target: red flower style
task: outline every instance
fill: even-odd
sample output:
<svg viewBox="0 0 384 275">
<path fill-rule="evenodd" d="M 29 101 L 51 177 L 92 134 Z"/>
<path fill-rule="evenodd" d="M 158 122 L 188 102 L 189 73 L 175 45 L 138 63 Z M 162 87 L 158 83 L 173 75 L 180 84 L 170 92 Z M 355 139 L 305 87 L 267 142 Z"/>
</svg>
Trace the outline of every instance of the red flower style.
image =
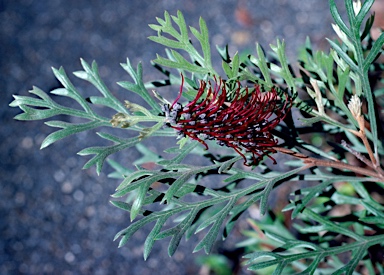
<svg viewBox="0 0 384 275">
<path fill-rule="evenodd" d="M 275 159 L 269 155 L 277 152 L 273 147 L 277 145 L 277 140 L 272 136 L 271 132 L 286 115 L 287 111 L 291 105 L 289 101 L 282 104 L 278 104 L 278 94 L 274 88 L 270 91 L 266 92 L 262 92 L 259 86 L 255 85 L 251 92 L 248 86 L 242 91 L 239 83 L 234 95 L 233 99 L 227 102 L 227 93 L 225 84 L 221 79 L 212 87 L 210 82 L 201 81 L 199 89 L 194 100 L 190 101 L 184 108 L 178 101 L 181 97 L 184 79 L 182 77 L 182 83 L 179 94 L 171 106 L 167 105 L 162 106 L 165 113 L 167 125 L 175 129 L 178 133 L 179 137 L 183 137 L 187 136 L 202 143 L 208 150 L 208 146 L 205 140 L 215 140 L 219 145 L 233 148 L 244 160 L 244 164 L 248 166 L 257 164 L 262 157 L 267 156 L 276 163 Z M 244 153 L 252 153 L 252 158 L 249 163 Z"/>
</svg>

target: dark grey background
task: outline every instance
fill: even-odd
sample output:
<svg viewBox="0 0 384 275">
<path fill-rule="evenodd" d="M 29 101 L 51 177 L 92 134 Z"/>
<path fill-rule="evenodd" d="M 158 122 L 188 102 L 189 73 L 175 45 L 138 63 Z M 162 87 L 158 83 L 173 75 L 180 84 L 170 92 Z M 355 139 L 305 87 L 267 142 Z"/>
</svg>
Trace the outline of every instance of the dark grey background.
<svg viewBox="0 0 384 275">
<path fill-rule="evenodd" d="M 317 47 L 327 47 L 324 37 L 333 35 L 330 25 L 331 19 L 327 0 L 211 1 L 152 1 L 52 0 L 48 1 L 34 0 L 4 1 L 0 2 L 0 87 L 1 91 L 0 164 L 1 187 L 0 192 L 0 274 L 41 274 L 45 273 L 84 274 L 198 274 L 199 268 L 195 263 L 196 254 L 191 254 L 198 238 L 182 243 L 174 258 L 167 257 L 168 239 L 156 244 L 150 258 L 145 263 L 142 256 L 143 243 L 148 232 L 139 231 L 124 248 L 118 249 L 116 242 L 112 242 L 114 234 L 129 224 L 129 215 L 109 205 L 110 195 L 120 181 L 106 178 L 111 168 L 105 167 L 99 178 L 93 169 L 80 170 L 88 158 L 77 156 L 77 152 L 91 144 L 97 144 L 101 141 L 93 135 L 81 134 L 61 141 L 40 152 L 39 148 L 44 137 L 52 131 L 41 122 L 23 122 L 12 120 L 19 110 L 7 106 L 12 100 L 12 94 L 26 95 L 34 84 L 47 92 L 59 86 L 51 71 L 51 67 L 63 66 L 72 80 L 86 94 L 93 91 L 91 86 L 74 78 L 71 72 L 81 69 L 79 60 L 80 56 L 87 61 L 97 60 L 103 78 L 110 89 L 117 94 L 122 90 L 115 82 L 130 79 L 119 65 L 129 56 L 133 64 L 143 60 L 146 81 L 154 78 L 155 72 L 148 63 L 157 53 L 163 53 L 163 49 L 146 38 L 156 34 L 146 25 L 156 22 L 154 17 L 163 17 L 164 9 L 175 15 L 178 9 L 183 12 L 188 24 L 197 27 L 199 15 L 206 20 L 210 33 L 212 46 L 230 44 L 230 52 L 245 50 L 253 52 L 255 42 L 259 42 L 267 48 L 269 43 L 274 43 L 276 37 L 285 38 L 289 55 L 294 58 L 298 46 L 303 44 L 308 35 Z M 139 154 L 134 150 L 130 150 L 119 156 L 129 165 Z M 125 99 L 128 95 L 124 92 L 120 98 Z"/>
</svg>

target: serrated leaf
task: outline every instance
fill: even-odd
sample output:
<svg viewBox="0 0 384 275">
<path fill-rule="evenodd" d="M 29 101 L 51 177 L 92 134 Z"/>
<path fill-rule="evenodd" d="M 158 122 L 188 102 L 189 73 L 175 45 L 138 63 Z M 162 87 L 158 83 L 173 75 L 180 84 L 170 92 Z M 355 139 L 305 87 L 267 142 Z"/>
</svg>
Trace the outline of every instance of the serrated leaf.
<svg viewBox="0 0 384 275">
<path fill-rule="evenodd" d="M 126 243 L 131 236 L 138 230 L 147 224 L 157 219 L 158 217 L 153 215 L 149 215 L 137 221 L 126 228 L 120 231 L 115 235 L 114 240 L 114 241 L 121 237 L 121 239 L 119 243 L 119 247 L 121 247 L 126 244 Z M 116 202 L 112 202 L 112 204 L 120 206 L 122 206 L 122 204 L 117 204 Z"/>
<path fill-rule="evenodd" d="M 95 115 L 94 114 L 94 113 L 86 101 L 79 93 L 69 79 L 65 72 L 64 68 L 60 67 L 59 69 L 52 68 L 54 74 L 59 81 L 63 86 L 65 88 L 66 92 L 65 93 L 62 89 L 52 91 L 63 95 L 64 95 L 73 99 L 77 101 L 84 110 L 87 113 Z"/>
<path fill-rule="evenodd" d="M 177 41 L 163 37 L 153 36 L 149 36 L 148 39 L 152 40 L 152 41 L 170 48 L 181 49 L 185 46 L 181 43 Z"/>
<path fill-rule="evenodd" d="M 160 231 L 166 221 L 168 217 L 166 216 L 165 216 L 158 219 L 155 225 L 151 231 L 148 235 L 144 244 L 144 253 L 143 251 L 144 256 L 144 260 L 146 260 L 148 257 L 152 249 L 155 242 L 155 238 L 156 236 Z"/>
<path fill-rule="evenodd" d="M 356 64 L 341 48 L 341 47 L 334 42 L 328 39 L 327 39 L 330 44 L 332 47 L 342 59 L 345 63 L 346 62 L 351 69 L 352 71 L 357 72 L 359 70 Z"/>
<path fill-rule="evenodd" d="M 359 12 L 356 16 L 353 13 L 354 19 L 354 23 L 356 27 L 356 28 L 360 29 L 360 27 L 363 21 L 367 14 L 370 10 L 375 0 L 365 0 L 363 3 Z M 351 10 L 350 5 L 347 4 L 347 10 Z M 352 13 L 350 12 L 348 13 L 352 15 Z M 352 8 L 353 10 L 353 7 Z"/>
<path fill-rule="evenodd" d="M 363 67 L 365 71 L 368 71 L 369 67 L 378 57 L 383 51 L 384 39 L 384 32 L 382 33 L 381 33 L 379 37 L 374 43 L 369 53 L 365 59 L 364 62 Z"/>
<path fill-rule="evenodd" d="M 191 30 L 200 43 L 203 53 L 205 65 L 209 68 L 212 68 L 211 59 L 211 52 L 210 48 L 209 39 L 208 29 L 204 20 L 201 16 L 199 20 L 200 33 L 196 30 L 196 31 L 192 31 L 193 30 L 195 30 L 193 27 L 190 28 Z"/>
<path fill-rule="evenodd" d="M 330 181 L 325 181 L 318 185 L 311 188 L 311 189 L 304 197 L 300 199 L 300 202 L 295 202 L 295 207 L 291 214 L 292 218 L 292 219 L 296 218 L 298 214 L 302 211 L 309 202 L 313 199 L 323 190 L 330 184 L 333 182 L 329 180 Z"/>
<path fill-rule="evenodd" d="M 375 225 L 384 225 L 384 221 L 382 217 L 366 217 L 358 219 L 363 222 L 368 223 Z"/>
<path fill-rule="evenodd" d="M 218 173 L 221 174 L 224 172 L 225 172 L 231 168 L 233 164 L 242 158 L 241 156 L 236 156 L 238 157 L 234 157 L 222 163 L 221 164 L 218 170 Z"/>
<path fill-rule="evenodd" d="M 181 162 L 199 143 L 196 141 L 192 141 L 187 144 L 188 145 L 181 147 L 183 148 L 174 147 L 176 148 L 170 148 L 164 152 L 173 154 L 175 153 L 179 154 L 171 160 L 160 160 L 158 163 L 158 164 L 166 166 L 182 163 Z"/>
<path fill-rule="evenodd" d="M 163 203 L 167 202 L 166 201 L 170 202 L 173 197 L 178 190 L 180 189 L 183 184 L 187 183 L 187 181 L 195 174 L 193 173 L 186 173 L 182 175 L 174 182 L 173 183 L 166 193 L 162 202 Z"/>
<path fill-rule="evenodd" d="M 179 171 L 175 172 L 172 171 L 168 172 L 159 172 L 158 170 L 156 174 L 155 171 L 142 170 L 142 172 L 138 171 L 130 175 L 122 182 L 118 188 L 116 193 L 111 196 L 116 197 L 121 197 L 134 190 L 142 185 L 147 185 L 148 182 L 151 182 L 148 186 L 153 183 L 162 180 L 171 180 L 183 174 Z M 147 178 L 147 172 L 149 175 Z"/>
<path fill-rule="evenodd" d="M 320 116 L 314 116 L 316 117 L 308 118 L 299 118 L 299 119 L 302 123 L 304 125 L 311 125 L 315 123 L 317 123 L 323 120 L 324 119 Z"/>
<path fill-rule="evenodd" d="M 199 42 L 203 53 L 202 56 L 199 52 L 189 40 L 188 30 L 182 13 L 179 11 L 176 16 L 172 16 L 173 21 L 179 28 L 179 32 L 175 29 L 168 13 L 164 13 L 165 20 L 159 19 L 158 18 L 159 26 L 151 26 L 151 28 L 156 30 L 159 34 L 156 36 L 150 36 L 149 39 L 172 49 L 183 50 L 190 56 L 191 62 L 189 62 L 179 53 L 173 50 L 171 52 L 171 57 L 167 51 L 168 59 L 158 55 L 155 61 L 160 65 L 177 69 L 181 71 L 188 71 L 203 75 L 211 74 L 212 75 L 218 75 L 213 68 L 211 61 L 211 53 L 208 34 L 208 30 L 205 21 L 200 17 L 199 23 L 200 31 L 190 26 L 190 30 Z M 162 34 L 162 33 L 168 34 L 166 38 Z"/>
<path fill-rule="evenodd" d="M 138 189 L 138 192 L 136 197 L 132 205 L 132 207 L 130 211 L 130 220 L 133 221 L 137 216 L 140 212 L 145 197 L 148 189 L 149 187 L 152 183 L 151 181 L 146 181 L 144 185 L 143 183 Z"/>
<path fill-rule="evenodd" d="M 195 247 L 194 252 L 201 250 L 203 247 L 207 254 L 210 252 L 219 232 L 219 231 L 224 220 L 232 209 L 235 203 L 236 203 L 236 199 L 232 197 L 228 202 L 225 207 L 221 210 L 214 216 L 202 223 L 202 225 L 198 227 L 197 231 L 201 230 L 209 224 L 213 222 L 213 224 L 209 231 L 197 246 Z"/>
<path fill-rule="evenodd" d="M 96 164 L 96 170 L 97 174 L 100 174 L 104 162 L 106 158 L 110 155 L 122 150 L 133 146 L 141 140 L 137 137 L 126 139 L 122 139 L 115 136 L 98 133 L 98 135 L 109 140 L 113 140 L 116 144 L 111 146 L 97 147 L 92 147 L 81 150 L 78 154 L 82 156 L 87 155 L 96 155 L 90 159 L 83 167 L 83 169 L 87 169 Z"/>
<path fill-rule="evenodd" d="M 33 90 L 30 90 L 29 93 L 35 94 L 39 96 L 41 99 L 34 98 L 26 96 L 23 96 L 13 95 L 14 99 L 9 105 L 11 107 L 18 107 L 24 105 L 35 106 L 48 108 L 52 106 L 52 101 L 48 95 L 38 88 L 33 86 Z"/>
<path fill-rule="evenodd" d="M 24 113 L 15 116 L 15 119 L 20 120 L 41 120 L 49 118 L 61 114 L 58 111 L 50 109 L 42 110 L 38 110 L 34 108 L 29 107 L 24 105 L 20 105 L 19 107 Z"/>
<path fill-rule="evenodd" d="M 209 70 L 205 68 L 195 65 L 192 64 L 185 60 L 182 56 L 177 53 L 178 58 L 177 61 L 173 61 L 169 59 L 164 58 L 158 55 L 157 54 L 157 58 L 153 61 L 160 65 L 172 68 L 180 69 L 188 71 L 193 73 L 204 74 L 208 74 Z M 176 51 L 172 51 L 172 55 L 176 53 Z"/>
<path fill-rule="evenodd" d="M 131 91 L 136 93 L 142 97 L 157 113 L 162 113 L 162 111 L 159 104 L 154 100 L 152 96 L 147 90 L 143 82 L 143 71 L 142 64 L 138 63 L 136 70 L 133 68 L 131 64 L 129 59 L 127 57 L 127 62 L 121 64 L 124 70 L 128 72 L 131 77 L 134 81 L 134 83 L 126 82 L 118 82 L 117 84 Z"/>
<path fill-rule="evenodd" d="M 154 173 L 153 171 L 143 170 L 138 170 L 128 175 L 120 184 L 116 189 L 116 191 L 118 191 L 127 187 L 130 183 L 134 181 L 139 180 L 142 178 L 144 178 L 147 176 L 153 175 Z"/>
<path fill-rule="evenodd" d="M 223 68 L 225 71 L 228 77 L 228 78 L 233 79 L 237 78 L 239 72 L 240 64 L 239 54 L 236 52 L 232 59 L 231 63 L 231 67 L 225 62 L 223 60 Z"/>
<path fill-rule="evenodd" d="M 302 167 L 300 167 L 300 168 L 289 171 L 285 173 L 283 173 L 269 180 L 267 180 L 266 185 L 263 192 L 264 192 L 263 196 L 261 197 L 260 206 L 260 211 L 263 216 L 266 213 L 267 209 L 267 204 L 270 193 L 272 191 L 273 187 L 277 182 L 287 178 L 291 176 L 296 174 L 302 170 Z"/>
<path fill-rule="evenodd" d="M 180 230 L 179 230 L 173 235 L 168 247 L 168 255 L 171 256 L 175 253 L 178 246 L 180 242 L 182 237 L 190 226 L 195 218 L 199 210 L 198 208 L 194 209 L 193 209 L 189 215 L 185 218 L 181 224 L 180 222 Z"/>
<path fill-rule="evenodd" d="M 95 87 L 97 88 L 99 92 L 104 96 L 102 97 L 94 97 L 96 96 L 91 97 L 91 101 L 96 104 L 100 104 L 106 106 L 119 112 L 126 113 L 126 109 L 120 100 L 119 100 L 114 96 L 112 94 L 108 89 L 105 84 L 102 80 L 99 74 L 97 63 L 93 61 L 91 66 L 81 58 L 81 63 L 85 71 L 74 72 L 74 75 L 81 79 L 85 80 L 91 83 Z"/>
<path fill-rule="evenodd" d="M 341 100 L 344 98 L 345 90 L 346 85 L 349 80 L 349 68 L 348 68 L 344 71 L 342 71 L 338 66 L 337 68 L 338 84 L 337 95 L 340 100 Z"/>
<path fill-rule="evenodd" d="M 347 26 L 346 26 L 339 13 L 337 9 L 337 6 L 334 0 L 329 0 L 330 5 L 330 9 L 332 16 L 336 23 L 345 34 L 350 38 L 351 38 L 351 33 Z"/>
<path fill-rule="evenodd" d="M 381 210 L 377 209 L 374 201 L 370 202 L 366 201 L 361 201 L 362 206 L 363 206 L 370 212 L 376 216 L 379 217 L 384 220 L 384 211 L 379 211 Z M 381 205 L 377 205 L 380 207 L 380 206 L 382 207 Z"/>
<path fill-rule="evenodd" d="M 273 85 L 270 75 L 267 63 L 266 58 L 260 44 L 257 43 L 256 46 L 256 50 L 258 55 L 258 59 L 255 59 L 256 64 L 260 69 L 260 70 L 262 73 L 265 80 L 266 86 L 267 84 L 270 89 Z"/>
<path fill-rule="evenodd" d="M 79 124 L 75 124 L 59 121 L 47 121 L 49 122 L 45 122 L 45 124 L 51 127 L 55 127 L 62 128 L 62 130 L 59 130 L 52 133 L 45 138 L 42 143 L 40 149 L 47 147 L 53 143 L 66 137 L 77 133 L 90 130 L 99 127 L 103 126 L 107 126 L 108 124 L 103 121 L 92 121 L 85 123 Z"/>
</svg>

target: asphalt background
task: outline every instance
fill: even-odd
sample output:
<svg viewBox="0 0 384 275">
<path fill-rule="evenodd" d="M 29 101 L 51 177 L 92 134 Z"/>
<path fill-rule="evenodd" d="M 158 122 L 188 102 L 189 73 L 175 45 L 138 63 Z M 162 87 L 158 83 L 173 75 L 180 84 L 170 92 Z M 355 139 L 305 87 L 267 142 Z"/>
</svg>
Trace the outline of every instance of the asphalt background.
<svg viewBox="0 0 384 275">
<path fill-rule="evenodd" d="M 298 46 L 303 44 L 307 35 L 316 46 L 321 48 L 328 47 L 323 37 L 334 37 L 330 24 L 332 20 L 328 10 L 328 0 L 212 1 L 144 1 L 60 0 L 40 1 L 26 0 L 12 1 L 1 0 L 0 5 L 0 115 L 1 119 L 0 134 L 0 274 L 195 274 L 201 269 L 195 262 L 195 258 L 202 253 L 191 254 L 198 237 L 182 242 L 174 258 L 167 257 L 168 239 L 158 242 L 146 263 L 142 258 L 143 243 L 149 229 L 137 232 L 124 248 L 117 249 L 117 242 L 112 242 L 115 233 L 129 225 L 129 215 L 109 204 L 110 196 L 119 182 L 106 176 L 112 170 L 106 166 L 98 177 L 93 168 L 88 170 L 80 169 L 89 158 L 77 156 L 77 152 L 91 144 L 97 144 L 101 140 L 90 134 L 80 134 L 61 141 L 43 150 L 39 150 L 41 142 L 52 130 L 40 121 L 34 122 L 23 122 L 12 120 L 21 111 L 8 107 L 13 94 L 27 95 L 33 84 L 47 92 L 59 86 L 50 68 L 63 66 L 72 80 L 85 94 L 93 92 L 91 85 L 75 79 L 71 72 L 81 69 L 79 60 L 80 56 L 89 62 L 96 60 L 105 83 L 116 95 L 123 90 L 115 82 L 130 79 L 119 64 L 129 57 L 133 65 L 142 60 L 146 80 L 152 79 L 155 72 L 148 63 L 158 53 L 164 53 L 163 48 L 148 40 L 147 36 L 155 34 L 147 25 L 156 22 L 154 17 L 162 17 L 165 9 L 174 15 L 178 9 L 183 12 L 188 24 L 197 27 L 200 15 L 206 20 L 210 33 L 212 46 L 230 44 L 231 52 L 246 50 L 253 52 L 255 42 L 259 42 L 266 47 L 278 37 L 286 39 L 288 55 L 295 57 Z M 121 156 L 128 166 L 139 154 L 130 149 Z"/>
</svg>

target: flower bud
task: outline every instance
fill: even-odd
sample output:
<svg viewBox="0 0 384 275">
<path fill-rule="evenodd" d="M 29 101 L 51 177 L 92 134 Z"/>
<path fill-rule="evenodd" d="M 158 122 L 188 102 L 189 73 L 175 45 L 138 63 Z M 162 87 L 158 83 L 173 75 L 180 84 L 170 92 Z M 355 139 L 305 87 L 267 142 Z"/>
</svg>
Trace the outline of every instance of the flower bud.
<svg viewBox="0 0 384 275">
<path fill-rule="evenodd" d="M 355 15 L 356 15 L 360 12 L 361 8 L 362 5 L 360 0 L 356 0 L 358 1 L 353 1 L 353 7 Z"/>
<path fill-rule="evenodd" d="M 361 117 L 361 112 L 362 102 L 361 102 L 359 97 L 356 94 L 352 96 L 348 104 L 348 107 L 352 114 L 356 120 L 359 120 L 360 115 Z"/>
</svg>

